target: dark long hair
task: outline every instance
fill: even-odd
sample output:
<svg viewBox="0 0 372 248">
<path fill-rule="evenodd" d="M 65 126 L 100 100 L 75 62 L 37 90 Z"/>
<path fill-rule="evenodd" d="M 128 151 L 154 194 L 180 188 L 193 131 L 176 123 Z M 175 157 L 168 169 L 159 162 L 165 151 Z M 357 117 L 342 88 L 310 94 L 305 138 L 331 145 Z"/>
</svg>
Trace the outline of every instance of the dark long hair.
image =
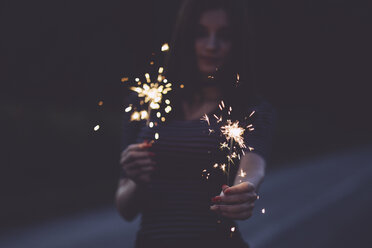
<svg viewBox="0 0 372 248">
<path fill-rule="evenodd" d="M 232 54 L 231 58 L 224 66 L 218 70 L 214 76 L 214 84 L 221 88 L 224 101 L 235 109 L 235 112 L 242 112 L 247 106 L 257 101 L 257 96 L 255 84 L 254 67 L 254 50 L 255 44 L 252 13 L 249 11 L 249 7 L 246 0 L 185 0 L 181 6 L 175 27 L 168 57 L 166 63 L 166 76 L 175 84 L 173 91 L 170 95 L 173 102 L 173 117 L 182 115 L 181 101 L 192 101 L 195 95 L 201 92 L 201 75 L 197 67 L 196 56 L 194 45 L 196 35 L 195 31 L 201 16 L 206 10 L 223 9 L 227 13 L 230 23 L 232 31 Z M 178 88 L 180 84 L 185 84 L 183 89 Z M 239 74 L 239 83 L 237 83 L 237 74 Z"/>
</svg>

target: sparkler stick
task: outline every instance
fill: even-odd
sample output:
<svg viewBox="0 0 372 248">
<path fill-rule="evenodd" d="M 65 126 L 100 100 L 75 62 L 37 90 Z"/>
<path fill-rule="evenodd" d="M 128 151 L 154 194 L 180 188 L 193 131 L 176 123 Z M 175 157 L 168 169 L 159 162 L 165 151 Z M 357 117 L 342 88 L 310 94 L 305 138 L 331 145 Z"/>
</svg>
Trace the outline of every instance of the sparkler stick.
<svg viewBox="0 0 372 248">
<path fill-rule="evenodd" d="M 229 185 L 230 168 L 230 159 L 228 159 L 228 165 L 227 180 L 227 185 Z M 233 147 L 233 141 L 234 143 L 233 139 L 230 139 L 230 143 L 229 156 L 231 156 L 231 152 Z"/>
</svg>

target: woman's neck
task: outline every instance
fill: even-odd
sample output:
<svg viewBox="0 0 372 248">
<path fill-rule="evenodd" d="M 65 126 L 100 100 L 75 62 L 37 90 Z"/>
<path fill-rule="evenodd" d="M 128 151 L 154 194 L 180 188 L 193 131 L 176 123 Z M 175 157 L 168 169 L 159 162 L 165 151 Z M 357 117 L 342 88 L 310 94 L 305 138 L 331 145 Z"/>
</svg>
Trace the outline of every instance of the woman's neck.
<svg viewBox="0 0 372 248">
<path fill-rule="evenodd" d="M 200 119 L 203 114 L 209 113 L 214 110 L 217 106 L 220 100 L 222 94 L 219 88 L 214 86 L 205 86 L 207 87 L 203 87 L 199 95 L 194 96 L 194 100 L 190 103 L 186 103 L 186 102 L 183 103 L 184 117 L 187 120 Z"/>
<path fill-rule="evenodd" d="M 218 87 L 212 86 L 207 86 L 202 88 L 202 97 L 204 100 L 205 101 L 219 101 L 219 100 L 221 96 L 221 91 Z"/>
</svg>

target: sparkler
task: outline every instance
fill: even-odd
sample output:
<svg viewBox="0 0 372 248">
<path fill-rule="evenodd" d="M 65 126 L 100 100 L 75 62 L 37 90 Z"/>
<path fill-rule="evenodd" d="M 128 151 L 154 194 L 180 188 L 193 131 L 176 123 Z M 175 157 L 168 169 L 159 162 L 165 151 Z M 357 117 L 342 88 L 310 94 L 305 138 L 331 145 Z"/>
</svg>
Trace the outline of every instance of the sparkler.
<svg viewBox="0 0 372 248">
<path fill-rule="evenodd" d="M 168 82 L 162 74 L 164 70 L 163 67 L 159 67 L 158 73 L 157 82 L 152 82 L 150 75 L 147 72 L 145 75 L 146 83 L 142 83 L 138 78 L 137 82 L 137 86 L 130 87 L 130 89 L 138 93 L 138 97 L 143 98 L 143 101 L 141 105 L 147 103 L 148 105 L 147 114 L 142 114 L 140 119 L 147 119 L 147 126 L 149 123 L 151 114 L 151 110 L 160 109 L 160 104 L 163 100 L 163 96 L 167 94 L 168 92 L 172 90 L 172 83 Z M 164 110 L 168 114 L 172 109 L 170 105 L 170 101 L 168 98 L 166 102 L 167 105 Z M 159 118 L 162 114 L 158 111 L 157 117 Z M 137 121 L 138 119 L 132 119 Z M 163 120 L 165 121 L 165 117 Z"/>
<path fill-rule="evenodd" d="M 225 135 L 226 140 L 230 143 L 229 150 L 229 154 L 227 157 L 228 161 L 227 168 L 227 185 L 229 185 L 229 180 L 231 163 L 234 163 L 233 158 L 236 158 L 236 154 L 234 150 L 233 152 L 234 140 L 241 148 L 245 148 L 244 140 L 243 136 L 245 129 L 239 126 L 239 121 L 233 122 L 231 120 L 227 120 L 225 125 L 221 127 L 221 131 L 223 135 Z"/>
<path fill-rule="evenodd" d="M 129 89 L 137 93 L 140 100 L 139 104 L 145 108 L 138 109 L 134 106 L 130 105 L 125 108 L 125 112 L 132 112 L 130 117 L 130 121 L 137 121 L 146 120 L 146 125 L 152 128 L 157 125 L 156 121 L 154 122 L 150 121 L 152 111 L 157 110 L 155 117 L 162 122 L 166 122 L 165 114 L 168 114 L 172 111 L 171 102 L 169 99 L 164 99 L 166 94 L 172 90 L 172 83 L 167 80 L 163 74 L 164 72 L 164 67 L 159 67 L 157 71 L 157 76 L 155 77 L 151 76 L 150 73 L 145 73 L 143 78 L 139 77 L 135 78 L 133 82 L 129 83 L 133 85 Z M 166 43 L 164 43 L 161 48 L 161 52 L 165 52 L 169 51 L 169 45 Z M 129 82 L 129 77 L 124 77 L 120 80 L 123 82 Z M 155 61 L 151 60 L 149 65 L 154 66 L 154 62 Z M 155 139 L 159 139 L 159 135 L 157 132 L 155 135 Z M 181 83 L 180 88 L 184 87 Z M 162 104 L 163 101 L 166 104 Z"/>
<path fill-rule="evenodd" d="M 230 168 L 233 163 L 234 165 L 234 160 L 240 160 L 241 156 L 240 151 L 244 156 L 244 149 L 248 148 L 251 152 L 254 148 L 250 147 L 245 144 L 244 135 L 246 131 L 252 132 L 254 129 L 252 124 L 247 125 L 243 125 L 238 121 L 232 121 L 231 115 L 232 111 L 232 107 L 226 107 L 224 101 L 221 101 L 218 107 L 219 107 L 220 111 L 227 111 L 227 116 L 225 119 L 223 114 L 219 115 L 213 114 L 214 119 L 215 117 L 216 124 L 220 125 L 218 130 L 215 131 L 220 131 L 222 137 L 226 140 L 222 142 L 219 145 L 220 150 L 228 150 L 227 163 L 214 163 L 213 168 L 222 170 L 224 174 L 227 174 L 227 185 L 229 185 L 230 173 Z M 206 122 L 210 128 L 211 125 L 211 121 L 206 113 L 201 119 L 201 120 Z M 247 173 L 242 170 L 236 175 L 242 178 L 246 177 Z M 202 174 L 207 179 L 209 178 L 210 174 L 205 168 Z M 234 232 L 236 231 L 236 227 L 232 226 L 230 230 L 230 237 L 232 237 Z M 244 118 L 245 122 L 256 112 L 253 111 L 249 116 Z M 221 218 L 219 217 L 216 223 L 222 223 Z M 208 128 L 210 134 L 216 130 Z M 239 73 L 237 76 L 237 83 L 239 80 Z M 223 192 L 220 193 L 223 195 Z"/>
<path fill-rule="evenodd" d="M 219 116 L 215 114 L 213 114 L 217 124 L 221 122 L 219 130 L 221 134 L 225 139 L 225 141 L 220 143 L 219 149 L 224 150 L 228 149 L 227 163 L 217 164 L 219 163 L 214 164 L 212 168 L 218 168 L 227 174 L 227 185 L 229 185 L 230 171 L 231 164 L 235 164 L 233 160 L 240 160 L 241 156 L 241 152 L 244 156 L 244 149 L 248 148 L 251 152 L 255 148 L 245 145 L 244 134 L 247 131 L 252 132 L 254 129 L 252 124 L 247 125 L 243 125 L 238 121 L 232 121 L 231 118 L 232 107 L 227 107 L 222 100 L 219 105 L 219 110 L 227 112 L 227 116 L 226 121 L 222 115 Z M 211 121 L 206 114 L 200 119 L 207 122 L 208 126 L 210 126 Z M 247 175 L 245 171 L 241 170 L 238 175 L 243 178 Z M 243 118 L 246 120 L 251 117 L 255 112 L 253 111 L 248 118 Z M 216 131 L 210 128 L 209 129 L 209 134 Z M 239 74 L 238 76 L 237 76 L 239 81 Z"/>
</svg>

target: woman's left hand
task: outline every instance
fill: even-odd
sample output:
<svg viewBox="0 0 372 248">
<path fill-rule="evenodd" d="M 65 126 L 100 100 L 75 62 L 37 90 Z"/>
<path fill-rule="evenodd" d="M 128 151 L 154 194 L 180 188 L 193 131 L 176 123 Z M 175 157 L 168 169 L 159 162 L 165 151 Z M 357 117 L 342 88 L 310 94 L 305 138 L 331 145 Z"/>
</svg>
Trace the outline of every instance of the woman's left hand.
<svg viewBox="0 0 372 248">
<path fill-rule="evenodd" d="M 222 186 L 223 193 L 219 196 L 216 196 L 211 199 L 213 203 L 217 203 L 211 206 L 210 209 L 221 215 L 232 219 L 239 220 L 243 220 L 247 219 L 252 216 L 252 212 L 254 207 L 254 203 L 257 198 L 257 195 L 255 191 L 255 187 L 252 183 L 248 182 L 244 182 L 230 187 L 226 185 Z"/>
</svg>

